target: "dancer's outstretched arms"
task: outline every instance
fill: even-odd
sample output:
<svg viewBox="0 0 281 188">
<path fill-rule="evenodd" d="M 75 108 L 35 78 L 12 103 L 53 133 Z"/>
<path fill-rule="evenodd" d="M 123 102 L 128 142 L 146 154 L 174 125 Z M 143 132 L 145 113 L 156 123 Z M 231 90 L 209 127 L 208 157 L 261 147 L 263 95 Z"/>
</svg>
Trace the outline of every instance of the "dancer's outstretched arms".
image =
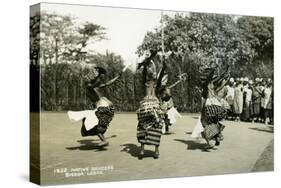
<svg viewBox="0 0 281 188">
<path fill-rule="evenodd" d="M 228 79 L 224 80 L 226 79 L 221 80 L 221 84 L 216 90 L 216 92 L 218 92 L 223 89 L 226 84 L 228 83 L 229 79 L 228 77 Z"/>
<path fill-rule="evenodd" d="M 187 75 L 185 72 L 184 74 L 180 75 L 179 81 L 178 79 L 174 84 L 173 84 L 168 87 L 170 89 L 171 89 L 181 82 L 185 80 Z"/>
<path fill-rule="evenodd" d="M 168 87 L 170 89 L 171 89 L 181 82 L 183 81 L 181 80 L 176 81 L 174 84 L 173 84 Z"/>
<path fill-rule="evenodd" d="M 110 80 L 105 83 L 100 85 L 99 87 L 98 85 L 98 88 L 102 88 L 108 86 L 112 84 L 118 79 L 121 77 L 122 73 L 119 74 L 119 75 Z"/>
<path fill-rule="evenodd" d="M 86 82 L 87 87 L 95 88 L 99 86 L 99 82 L 100 83 L 98 79 L 99 79 L 99 76 L 98 76 L 92 80 L 88 79 L 91 80 Z"/>
<path fill-rule="evenodd" d="M 228 78 L 230 73 L 228 69 L 226 70 L 219 75 L 215 78 L 213 79 L 213 83 L 218 83 L 222 81 L 223 79 Z"/>
<path fill-rule="evenodd" d="M 219 87 L 214 90 L 217 92 L 219 92 L 222 88 L 223 90 L 223 88 L 228 82 L 230 78 L 230 73 L 228 68 L 226 71 L 225 71 L 219 76 L 217 78 L 213 80 L 213 83 L 218 83 L 216 84 L 221 85 Z"/>
<path fill-rule="evenodd" d="M 119 75 L 108 81 L 104 84 L 102 84 L 99 86 L 98 87 L 98 88 L 102 88 L 108 86 L 112 84 L 118 79 L 122 76 L 123 72 L 125 72 L 129 66 L 130 65 L 128 65 L 124 67 L 121 73 L 119 73 Z"/>
</svg>

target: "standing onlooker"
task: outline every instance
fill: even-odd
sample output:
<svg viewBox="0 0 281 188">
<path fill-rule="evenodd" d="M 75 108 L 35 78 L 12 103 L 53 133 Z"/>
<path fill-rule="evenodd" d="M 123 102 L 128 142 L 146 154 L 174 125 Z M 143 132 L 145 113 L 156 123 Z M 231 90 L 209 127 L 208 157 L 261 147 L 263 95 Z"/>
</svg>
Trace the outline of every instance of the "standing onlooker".
<svg viewBox="0 0 281 188">
<path fill-rule="evenodd" d="M 267 84 L 264 90 L 264 111 L 265 109 L 264 119 L 266 124 L 268 123 L 272 123 L 273 116 L 272 115 L 272 109 L 273 111 L 272 104 L 272 80 L 270 79 L 268 79 Z M 269 118 L 269 122 L 268 120 Z"/>
<path fill-rule="evenodd" d="M 265 122 L 265 99 L 264 92 L 266 84 L 266 83 L 265 79 L 261 79 L 260 92 L 261 90 L 261 105 L 260 118 L 260 122 L 263 123 Z"/>
<path fill-rule="evenodd" d="M 252 103 L 253 115 L 252 114 L 253 121 L 259 122 L 260 120 L 260 113 L 261 103 L 262 91 L 260 85 L 260 81 L 262 81 L 258 78 L 256 78 L 255 81 L 255 83 L 253 87 L 252 99 Z"/>
<path fill-rule="evenodd" d="M 253 80 L 249 80 L 249 88 L 251 91 L 250 96 L 248 96 L 250 100 L 249 109 L 250 107 L 249 111 L 250 109 L 250 119 L 252 122 L 253 118 L 253 87 L 254 83 Z"/>
<path fill-rule="evenodd" d="M 245 78 L 244 82 L 243 93 L 244 98 L 242 99 L 244 99 L 243 102 L 244 100 L 243 107 L 243 120 L 249 122 L 251 117 L 251 111 L 250 109 L 252 101 L 252 88 L 251 90 L 252 80 L 250 84 L 250 80 L 248 83 L 248 78 Z"/>
<path fill-rule="evenodd" d="M 239 78 L 241 79 L 237 79 L 237 83 L 234 91 L 234 108 L 235 120 L 240 121 L 240 117 L 243 109 L 243 87 L 242 82 L 243 84 L 243 78 Z"/>
<path fill-rule="evenodd" d="M 227 93 L 225 99 L 227 102 L 229 106 L 228 112 L 227 117 L 228 115 L 228 119 L 230 119 L 234 120 L 234 101 L 235 87 L 234 89 L 235 83 L 233 78 L 230 78 L 228 85 L 227 84 L 226 89 Z"/>
</svg>

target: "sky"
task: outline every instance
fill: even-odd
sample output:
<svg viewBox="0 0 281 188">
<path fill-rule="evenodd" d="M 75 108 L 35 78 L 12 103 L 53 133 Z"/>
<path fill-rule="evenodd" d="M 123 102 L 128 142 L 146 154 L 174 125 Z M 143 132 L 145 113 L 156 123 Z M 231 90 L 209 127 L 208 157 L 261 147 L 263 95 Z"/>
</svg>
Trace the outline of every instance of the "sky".
<svg viewBox="0 0 281 188">
<path fill-rule="evenodd" d="M 137 47 L 142 43 L 145 35 L 148 31 L 153 31 L 156 27 L 160 26 L 161 12 L 160 10 L 151 10 L 135 9 L 121 8 L 101 7 L 91 6 L 77 5 L 55 4 L 48 4 L 44 3 L 41 7 L 41 11 L 45 11 L 49 13 L 56 13 L 62 15 L 70 15 L 75 16 L 78 20 L 83 22 L 88 21 L 102 26 L 106 28 L 106 36 L 108 40 L 97 41 L 94 45 L 88 46 L 93 50 L 100 53 L 105 54 L 107 50 L 116 54 L 121 55 L 126 64 L 132 64 L 134 65 L 138 58 L 136 54 Z M 164 11 L 164 14 L 173 15 L 175 12 Z"/>
</svg>

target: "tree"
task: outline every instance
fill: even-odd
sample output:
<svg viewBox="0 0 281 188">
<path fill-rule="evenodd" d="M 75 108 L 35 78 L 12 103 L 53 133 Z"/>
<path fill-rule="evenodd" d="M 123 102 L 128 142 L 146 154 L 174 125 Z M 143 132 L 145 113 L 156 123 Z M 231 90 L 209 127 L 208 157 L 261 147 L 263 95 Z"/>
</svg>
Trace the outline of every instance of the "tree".
<svg viewBox="0 0 281 188">
<path fill-rule="evenodd" d="M 179 74 L 184 72 L 188 74 L 187 80 L 172 89 L 173 99 L 180 111 L 199 112 L 201 103 L 199 70 L 213 63 L 218 64 L 222 69 L 227 66 L 232 67 L 231 74 L 235 77 L 247 76 L 251 78 L 256 77 L 271 77 L 273 73 L 273 19 L 260 17 L 238 17 L 227 15 L 194 13 L 186 14 L 178 13 L 173 16 L 163 16 L 165 51 L 172 52 L 167 60 L 168 64 L 169 82 L 172 83 L 176 81 Z M 76 110 L 89 109 L 90 103 L 86 97 L 86 92 L 83 79 L 86 70 L 82 67 L 85 63 L 103 67 L 108 71 L 105 79 L 110 79 L 119 74 L 123 67 L 123 60 L 120 55 L 109 52 L 102 54 L 94 54 L 86 49 L 90 44 L 106 39 L 105 27 L 91 23 L 77 23 L 74 17 L 44 13 L 31 17 L 30 26 L 31 49 L 30 54 L 31 64 L 41 68 L 41 102 L 43 110 L 64 110 L 71 109 Z M 103 89 L 104 95 L 110 99 L 115 105 L 117 110 L 135 111 L 144 92 L 141 86 L 141 72 L 134 72 L 127 70 L 119 80 L 109 87 Z M 147 32 L 142 43 L 138 48 L 137 54 L 142 55 L 147 50 L 153 49 L 162 52 L 162 31 L 159 27 L 154 30 Z M 162 65 L 160 56 L 156 56 L 154 60 L 159 71 Z"/>
<path fill-rule="evenodd" d="M 182 110 L 195 110 L 200 104 L 198 97 L 198 88 L 200 87 L 199 72 L 200 68 L 208 66 L 212 63 L 216 63 L 223 69 L 228 66 L 232 69 L 232 76 L 255 76 L 259 74 L 258 71 L 263 69 L 254 70 L 253 62 L 256 66 L 258 61 L 265 58 L 260 58 L 262 54 L 272 60 L 273 54 L 272 38 L 273 34 L 273 26 L 272 19 L 268 18 L 255 18 L 241 17 L 239 18 L 234 16 L 217 14 L 191 13 L 189 14 L 177 13 L 173 16 L 169 16 L 165 15 L 162 19 L 164 20 L 164 39 L 165 51 L 171 51 L 172 54 L 168 60 L 171 70 L 169 76 L 172 81 L 179 73 L 184 72 L 188 73 L 188 78 L 186 82 L 182 84 L 182 87 L 175 88 L 172 92 L 174 93 L 176 103 L 181 105 Z M 142 44 L 138 48 L 138 54 L 141 55 L 147 50 L 154 49 L 161 51 L 161 29 L 160 27 L 146 33 Z M 156 62 L 160 68 L 160 59 L 156 57 Z M 184 99 L 177 96 L 185 95 Z"/>
<path fill-rule="evenodd" d="M 246 16 L 242 16 L 237 21 L 237 25 L 240 30 L 240 34 L 244 39 L 244 43 L 247 43 L 249 48 L 251 49 L 252 53 L 251 59 L 244 65 L 244 70 L 251 70 L 249 71 L 252 75 L 252 77 L 273 77 L 273 45 L 274 37 L 273 18 L 269 17 L 262 17 Z"/>
<path fill-rule="evenodd" d="M 58 107 L 59 99 L 58 95 L 62 95 L 60 88 L 60 84 L 62 76 L 68 77 L 68 76 L 69 72 L 64 72 L 64 63 L 79 63 L 85 60 L 87 52 L 85 49 L 88 44 L 93 42 L 104 39 L 104 29 L 102 26 L 87 22 L 79 25 L 75 22 L 75 18 L 70 16 L 65 16 L 54 14 L 49 14 L 44 12 L 33 16 L 32 15 L 30 25 L 31 51 L 30 57 L 32 62 L 38 65 L 41 64 L 41 68 L 50 78 L 46 78 L 48 83 L 42 83 L 52 88 L 52 98 L 51 102 L 56 109 Z M 79 85 L 82 87 L 82 82 L 80 77 Z M 77 88 L 78 93 L 83 90 L 81 88 Z M 44 92 L 41 96 L 45 96 Z"/>
</svg>

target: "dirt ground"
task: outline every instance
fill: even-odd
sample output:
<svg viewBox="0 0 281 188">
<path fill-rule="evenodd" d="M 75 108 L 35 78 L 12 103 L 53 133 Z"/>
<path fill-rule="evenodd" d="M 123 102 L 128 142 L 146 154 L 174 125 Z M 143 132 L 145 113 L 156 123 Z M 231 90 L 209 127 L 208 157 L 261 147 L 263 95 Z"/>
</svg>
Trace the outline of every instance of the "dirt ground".
<svg viewBox="0 0 281 188">
<path fill-rule="evenodd" d="M 184 118 L 178 119 L 176 124 L 171 127 L 171 134 L 163 135 L 161 139 L 160 154 L 160 159 L 154 159 L 152 156 L 154 148 L 151 145 L 145 148 L 145 158 L 139 161 L 138 156 L 140 146 L 136 138 L 136 132 L 137 118 L 135 113 L 116 113 L 112 122 L 108 130 L 105 135 L 110 143 L 106 148 L 100 148 L 95 145 L 99 142 L 98 137 L 81 137 L 80 132 L 81 122 L 71 122 L 65 113 L 56 113 L 46 112 L 41 114 L 40 139 L 41 145 L 40 158 L 41 168 L 41 181 L 42 185 L 65 184 L 87 182 L 115 181 L 159 178 L 208 175 L 236 173 L 246 173 L 254 171 L 269 171 L 273 170 L 273 127 L 268 125 L 253 123 L 236 122 L 226 121 L 225 123 L 226 127 L 224 131 L 224 140 L 220 146 L 212 150 L 208 151 L 204 150 L 205 142 L 201 139 L 194 139 L 190 137 L 199 115 L 197 114 L 182 114 Z M 35 168 L 39 168 L 35 164 L 31 164 Z M 31 148 L 35 144 L 31 142 Z M 36 124 L 30 127 L 33 129 Z"/>
</svg>

